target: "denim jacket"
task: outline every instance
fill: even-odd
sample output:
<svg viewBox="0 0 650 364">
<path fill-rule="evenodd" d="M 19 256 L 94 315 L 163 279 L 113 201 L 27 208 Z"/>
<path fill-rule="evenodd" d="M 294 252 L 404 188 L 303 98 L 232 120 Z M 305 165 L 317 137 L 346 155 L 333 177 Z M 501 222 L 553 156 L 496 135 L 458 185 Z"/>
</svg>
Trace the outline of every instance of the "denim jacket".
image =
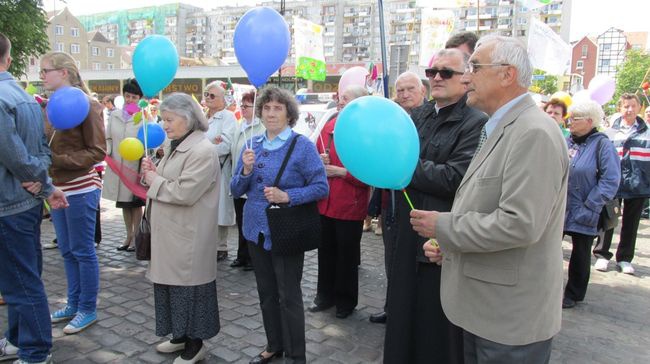
<svg viewBox="0 0 650 364">
<path fill-rule="evenodd" d="M 52 193 L 54 188 L 48 175 L 48 170 L 50 163 L 50 151 L 46 142 L 41 108 L 35 100 L 22 89 L 8 72 L 0 72 L 0 216 L 8 216 L 29 210 L 42 202 L 38 199 L 44 199 Z M 35 197 L 21 186 L 21 182 L 40 182 L 43 186 L 40 193 Z"/>
</svg>

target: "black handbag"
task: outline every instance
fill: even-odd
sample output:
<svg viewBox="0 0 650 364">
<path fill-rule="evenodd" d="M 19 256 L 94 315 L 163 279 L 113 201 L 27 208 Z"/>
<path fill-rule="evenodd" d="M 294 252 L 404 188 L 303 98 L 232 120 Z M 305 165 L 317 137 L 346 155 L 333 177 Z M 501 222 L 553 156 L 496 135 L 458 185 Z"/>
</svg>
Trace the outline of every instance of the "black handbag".
<svg viewBox="0 0 650 364">
<path fill-rule="evenodd" d="M 300 254 L 312 250 L 316 249 L 320 246 L 321 238 L 321 228 L 320 215 L 318 210 L 316 200 L 302 205 L 290 206 L 286 204 L 271 204 L 266 208 L 266 212 L 272 243 L 271 253 L 279 255 L 287 256 Z M 274 182 L 273 186 L 277 187 L 284 170 L 297 141 L 300 136 L 296 136 L 292 141 Z"/>
<path fill-rule="evenodd" d="M 149 220 L 149 212 L 151 201 L 145 206 L 145 211 L 142 217 L 137 231 L 135 237 L 135 246 L 136 260 L 147 261 L 151 260 L 151 230 Z"/>
<path fill-rule="evenodd" d="M 619 218 L 621 214 L 620 203 L 618 199 L 614 198 L 606 202 L 602 209 L 600 214 L 599 219 L 597 226 L 598 231 L 606 231 L 614 229 L 618 224 Z M 599 176 L 601 172 L 600 152 L 602 141 L 602 137 L 599 141 L 598 146 L 596 158 L 597 158 L 597 165 Z"/>
</svg>

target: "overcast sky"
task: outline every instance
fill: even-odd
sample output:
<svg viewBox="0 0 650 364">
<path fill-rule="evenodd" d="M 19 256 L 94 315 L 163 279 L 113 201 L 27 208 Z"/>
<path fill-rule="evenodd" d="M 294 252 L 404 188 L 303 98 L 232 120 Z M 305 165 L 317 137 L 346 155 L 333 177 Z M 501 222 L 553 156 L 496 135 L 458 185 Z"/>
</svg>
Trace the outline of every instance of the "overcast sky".
<svg viewBox="0 0 650 364">
<path fill-rule="evenodd" d="M 573 0 L 571 32 L 571 40 L 578 40 L 585 35 L 598 35 L 612 26 L 626 31 L 650 31 L 650 0 Z M 68 7 L 74 15 L 84 15 L 94 13 L 112 11 L 119 9 L 134 8 L 180 2 L 168 0 L 114 0 L 106 1 L 66 0 Z M 244 5 L 253 6 L 261 1 L 255 0 L 186 0 L 181 2 L 208 9 L 224 4 L 233 5 Z M 58 10 L 67 4 L 60 0 L 43 0 L 46 11 L 52 10 L 55 5 Z M 437 0 L 430 0 L 433 6 Z"/>
</svg>

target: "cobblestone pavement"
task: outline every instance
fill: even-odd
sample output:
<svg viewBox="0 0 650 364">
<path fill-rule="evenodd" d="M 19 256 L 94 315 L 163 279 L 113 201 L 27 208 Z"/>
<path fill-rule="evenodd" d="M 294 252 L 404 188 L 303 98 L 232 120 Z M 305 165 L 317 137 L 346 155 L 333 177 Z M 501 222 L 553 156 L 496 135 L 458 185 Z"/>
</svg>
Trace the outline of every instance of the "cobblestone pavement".
<svg viewBox="0 0 650 364">
<path fill-rule="evenodd" d="M 132 253 L 115 251 L 125 237 L 120 210 L 113 208 L 114 203 L 102 199 L 102 225 L 104 238 L 98 249 L 100 264 L 100 290 L 98 306 L 99 321 L 81 334 L 68 336 L 62 333 L 63 324 L 53 325 L 54 346 L 52 355 L 57 363 L 171 363 L 175 356 L 158 354 L 153 346 L 162 340 L 154 335 L 154 321 L 152 285 L 144 276 L 146 263 L 138 262 Z M 634 264 L 637 272 L 635 276 L 624 275 L 612 269 L 605 273 L 592 270 L 591 282 L 585 302 L 573 309 L 564 311 L 562 332 L 555 338 L 551 363 L 650 363 L 650 222 L 642 219 Z M 382 309 L 385 292 L 382 238 L 370 232 L 363 235 L 359 304 L 354 314 L 344 320 L 335 318 L 333 309 L 319 313 L 306 313 L 307 358 L 312 363 L 376 363 L 382 360 L 384 325 L 369 323 L 368 316 Z M 207 343 L 210 353 L 205 363 L 246 363 L 263 349 L 266 343 L 253 272 L 247 272 L 229 267 L 236 250 L 236 229 L 231 229 L 229 236 L 230 257 L 227 262 L 219 264 L 217 282 L 222 331 Z M 64 304 L 66 288 L 62 259 L 58 250 L 44 250 L 44 280 L 52 310 Z M 317 259 L 315 251 L 306 255 L 303 282 L 304 307 L 309 307 L 315 294 L 317 279 Z M 55 237 L 50 221 L 43 221 L 42 242 L 49 242 Z M 6 307 L 0 309 L 0 328 L 6 328 Z M 563 245 L 566 266 L 571 246 L 566 241 Z"/>
</svg>

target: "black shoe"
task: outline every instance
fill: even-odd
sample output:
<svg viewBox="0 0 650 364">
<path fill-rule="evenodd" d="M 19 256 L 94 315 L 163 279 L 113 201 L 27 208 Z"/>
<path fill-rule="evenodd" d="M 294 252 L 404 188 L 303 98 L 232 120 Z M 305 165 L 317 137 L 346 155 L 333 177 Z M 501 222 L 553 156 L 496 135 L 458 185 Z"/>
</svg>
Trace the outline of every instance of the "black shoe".
<svg viewBox="0 0 650 364">
<path fill-rule="evenodd" d="M 244 265 L 243 270 L 244 271 L 250 271 L 254 270 L 254 268 L 251 262 L 249 261 Z"/>
<path fill-rule="evenodd" d="M 129 247 L 129 245 L 123 245 L 118 247 L 117 246 L 116 250 L 121 251 L 127 251 Z"/>
<path fill-rule="evenodd" d="M 333 304 L 316 304 L 308 308 L 309 312 L 310 312 L 314 313 L 323 311 L 328 309 L 334 306 Z"/>
<path fill-rule="evenodd" d="M 386 312 L 381 312 L 379 313 L 373 314 L 369 317 L 369 321 L 373 323 L 386 323 L 387 319 L 387 315 Z"/>
<path fill-rule="evenodd" d="M 247 263 L 247 262 L 241 259 L 235 259 L 230 265 L 230 267 L 236 268 L 237 267 L 242 267 L 246 265 Z"/>
<path fill-rule="evenodd" d="M 572 308 L 576 306 L 576 301 L 570 298 L 564 296 L 562 304 L 562 308 L 565 309 Z"/>
<path fill-rule="evenodd" d="M 271 355 L 270 357 L 266 358 L 265 359 L 261 352 L 260 354 L 259 354 L 250 361 L 249 364 L 265 364 L 270 362 L 274 359 L 276 358 L 280 358 L 283 356 L 283 352 L 279 351 L 281 352 L 276 352 Z"/>
<path fill-rule="evenodd" d="M 226 251 L 218 251 L 217 254 L 217 261 L 221 261 L 227 258 L 228 256 L 228 252 Z"/>
<path fill-rule="evenodd" d="M 353 310 L 343 309 L 339 310 L 338 308 L 336 312 L 336 317 L 340 319 L 344 319 L 351 315 L 353 312 Z"/>
</svg>

